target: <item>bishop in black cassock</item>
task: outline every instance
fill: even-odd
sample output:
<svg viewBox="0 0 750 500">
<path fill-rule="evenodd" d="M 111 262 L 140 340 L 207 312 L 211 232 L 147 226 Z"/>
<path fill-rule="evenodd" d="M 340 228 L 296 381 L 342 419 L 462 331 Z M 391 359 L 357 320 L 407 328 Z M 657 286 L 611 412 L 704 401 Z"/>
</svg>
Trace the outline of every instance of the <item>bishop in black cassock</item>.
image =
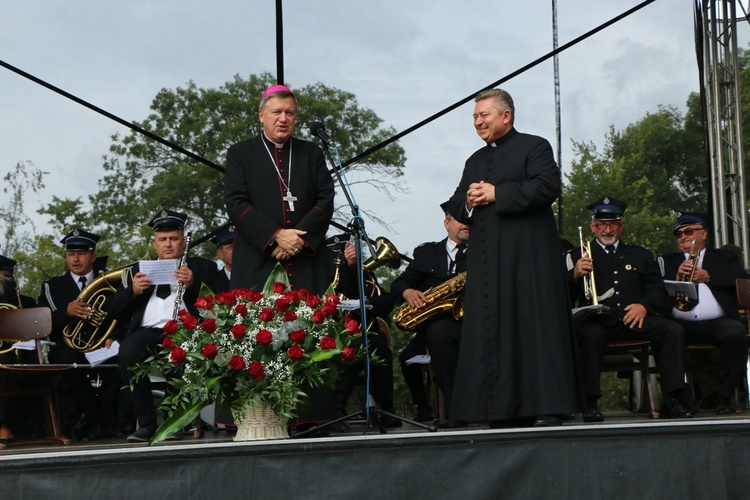
<svg viewBox="0 0 750 500">
<path fill-rule="evenodd" d="M 297 102 L 289 88 L 279 85 L 275 85 L 266 90 L 260 103 L 259 116 L 264 131 L 260 136 L 232 145 L 227 152 L 224 195 L 229 216 L 236 228 L 230 288 L 254 288 L 260 291 L 277 261 L 281 262 L 294 288 L 305 288 L 316 294 L 324 293 L 330 282 L 328 258 L 324 240 L 333 211 L 334 185 L 321 149 L 312 143 L 291 137 L 294 130 Z"/>
</svg>

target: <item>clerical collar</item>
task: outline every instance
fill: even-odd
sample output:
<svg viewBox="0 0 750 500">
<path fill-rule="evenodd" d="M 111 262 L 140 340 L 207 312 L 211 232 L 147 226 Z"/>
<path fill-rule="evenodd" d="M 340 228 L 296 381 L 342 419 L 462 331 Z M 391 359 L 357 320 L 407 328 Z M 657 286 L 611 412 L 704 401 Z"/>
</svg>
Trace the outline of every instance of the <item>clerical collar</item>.
<svg viewBox="0 0 750 500">
<path fill-rule="evenodd" d="M 264 131 L 263 134 L 263 136 L 265 140 L 269 143 L 274 145 L 277 149 L 283 149 L 286 143 L 276 143 L 268 138 Z"/>
<path fill-rule="evenodd" d="M 507 133 L 499 138 L 492 142 L 487 143 L 489 147 L 496 148 L 502 145 L 513 136 L 517 134 L 516 128 L 511 128 Z"/>
</svg>

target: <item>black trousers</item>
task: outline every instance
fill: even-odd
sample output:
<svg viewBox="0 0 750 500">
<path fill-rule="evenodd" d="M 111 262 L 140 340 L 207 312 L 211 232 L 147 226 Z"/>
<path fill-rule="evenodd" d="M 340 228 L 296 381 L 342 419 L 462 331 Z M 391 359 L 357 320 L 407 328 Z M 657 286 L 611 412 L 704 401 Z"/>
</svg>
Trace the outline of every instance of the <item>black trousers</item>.
<svg viewBox="0 0 750 500">
<path fill-rule="evenodd" d="M 718 392 L 721 397 L 732 398 L 736 389 L 740 387 L 747 360 L 747 353 L 746 330 L 742 323 L 734 319 L 726 317 L 721 317 L 712 320 L 700 321 L 691 321 L 675 320 L 683 327 L 685 334 L 685 340 L 687 344 L 716 344 L 719 348 L 720 375 Z"/>
<path fill-rule="evenodd" d="M 662 393 L 667 394 L 685 388 L 684 355 L 685 340 L 683 328 L 677 322 L 650 315 L 645 319 L 641 332 L 627 328 L 621 321 L 612 326 L 605 326 L 595 319 L 588 319 L 576 325 L 576 335 L 578 347 L 578 357 L 584 393 L 588 400 L 601 397 L 600 376 L 606 346 L 609 342 L 633 340 L 647 340 L 651 342 L 651 347 L 661 374 Z"/>
<path fill-rule="evenodd" d="M 423 366 L 422 364 L 406 364 L 406 361 L 416 356 L 427 354 L 427 347 L 424 332 L 418 332 L 404 348 L 399 355 L 399 363 L 401 367 L 403 377 L 411 396 L 414 405 L 422 405 L 428 402 L 425 388 Z"/>
<path fill-rule="evenodd" d="M 388 345 L 386 334 L 370 332 L 368 336 L 368 345 L 370 353 L 376 354 L 379 359 L 378 363 L 370 362 L 370 392 L 382 410 L 393 411 L 393 355 Z M 348 399 L 355 387 L 358 378 L 365 366 L 364 361 L 360 361 L 349 366 L 341 372 L 336 383 L 337 403 L 339 411 L 345 410 Z M 358 349 L 364 339 L 360 338 L 351 343 L 353 348 Z"/>
<path fill-rule="evenodd" d="M 130 368 L 136 364 L 144 362 L 154 351 L 161 342 L 163 330 L 155 328 L 139 328 L 129 333 L 121 343 L 119 351 L 119 360 L 120 372 L 123 384 L 127 387 L 131 382 L 133 374 Z M 152 397 L 152 385 L 148 376 L 144 376 L 135 383 L 131 393 L 126 387 L 125 392 L 129 392 L 134 414 L 139 426 L 144 427 L 154 432 L 158 426 L 156 409 Z"/>
<path fill-rule="evenodd" d="M 457 321 L 451 318 L 442 318 L 434 321 L 427 326 L 425 333 L 426 344 L 431 358 L 431 366 L 438 384 L 443 394 L 444 401 L 443 405 L 445 418 L 450 418 L 450 411 L 460 343 L 462 326 L 462 321 Z"/>
<path fill-rule="evenodd" d="M 101 423 L 113 412 L 118 391 L 122 385 L 119 373 L 113 369 L 90 370 L 73 369 L 63 372 L 60 387 L 60 417 L 62 428 L 67 430 L 76 423 L 83 413 L 89 421 L 99 419 Z M 90 364 L 83 353 L 59 343 L 50 350 L 48 358 L 51 364 Z M 98 392 L 92 385 L 90 376 L 100 376 L 101 385 Z"/>
</svg>

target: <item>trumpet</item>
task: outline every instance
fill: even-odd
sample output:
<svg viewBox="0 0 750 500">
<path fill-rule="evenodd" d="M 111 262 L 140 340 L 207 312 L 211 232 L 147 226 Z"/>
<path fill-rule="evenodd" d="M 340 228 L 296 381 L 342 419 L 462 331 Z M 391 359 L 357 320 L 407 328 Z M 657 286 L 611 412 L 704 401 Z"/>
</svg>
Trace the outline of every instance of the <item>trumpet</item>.
<svg viewBox="0 0 750 500">
<path fill-rule="evenodd" d="M 583 276 L 583 285 L 585 298 L 590 305 L 598 305 L 599 303 L 596 287 L 593 267 L 589 275 Z M 582 232 L 582 226 L 578 226 L 581 255 L 582 258 L 586 253 L 591 258 L 591 249 L 590 242 L 588 241 L 584 243 Z"/>
<path fill-rule="evenodd" d="M 676 297 L 673 302 L 673 307 L 680 311 L 689 311 L 695 308 L 698 302 L 698 299 L 692 299 L 684 295 Z M 697 266 L 699 253 L 695 253 L 695 240 L 692 240 L 691 248 L 688 259 L 692 261 L 692 268 L 689 275 L 682 275 L 680 281 L 687 282 L 692 282 Z"/>
</svg>

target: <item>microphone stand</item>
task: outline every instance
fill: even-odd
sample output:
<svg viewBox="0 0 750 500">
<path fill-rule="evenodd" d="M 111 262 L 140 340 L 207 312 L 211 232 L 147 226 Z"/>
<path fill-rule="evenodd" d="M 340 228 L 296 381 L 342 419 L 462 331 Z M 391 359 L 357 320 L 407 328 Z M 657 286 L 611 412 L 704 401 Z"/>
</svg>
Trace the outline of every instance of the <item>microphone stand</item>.
<svg viewBox="0 0 750 500">
<path fill-rule="evenodd" d="M 383 421 L 384 415 L 433 432 L 437 432 L 437 427 L 414 421 L 379 408 L 370 392 L 370 355 L 368 339 L 365 283 L 362 253 L 362 241 L 366 242 L 373 257 L 377 260 L 377 255 L 375 250 L 366 234 L 364 221 L 360 215 L 359 206 L 355 203 L 343 178 L 343 167 L 340 162 L 335 161 L 330 151 L 331 146 L 330 141 L 321 124 L 316 123 L 311 127 L 313 134 L 321 139 L 325 156 L 332 165 L 337 180 L 345 195 L 353 216 L 348 226 L 355 239 L 357 279 L 359 293 L 361 328 L 365 353 L 365 405 L 363 409 L 313 427 L 304 431 L 292 435 L 293 438 L 301 438 L 310 434 L 317 435 L 318 431 L 335 425 L 340 422 L 346 421 L 354 417 L 364 417 L 366 422 L 366 429 L 370 428 L 371 416 L 373 414 L 381 434 L 387 433 Z"/>
</svg>

